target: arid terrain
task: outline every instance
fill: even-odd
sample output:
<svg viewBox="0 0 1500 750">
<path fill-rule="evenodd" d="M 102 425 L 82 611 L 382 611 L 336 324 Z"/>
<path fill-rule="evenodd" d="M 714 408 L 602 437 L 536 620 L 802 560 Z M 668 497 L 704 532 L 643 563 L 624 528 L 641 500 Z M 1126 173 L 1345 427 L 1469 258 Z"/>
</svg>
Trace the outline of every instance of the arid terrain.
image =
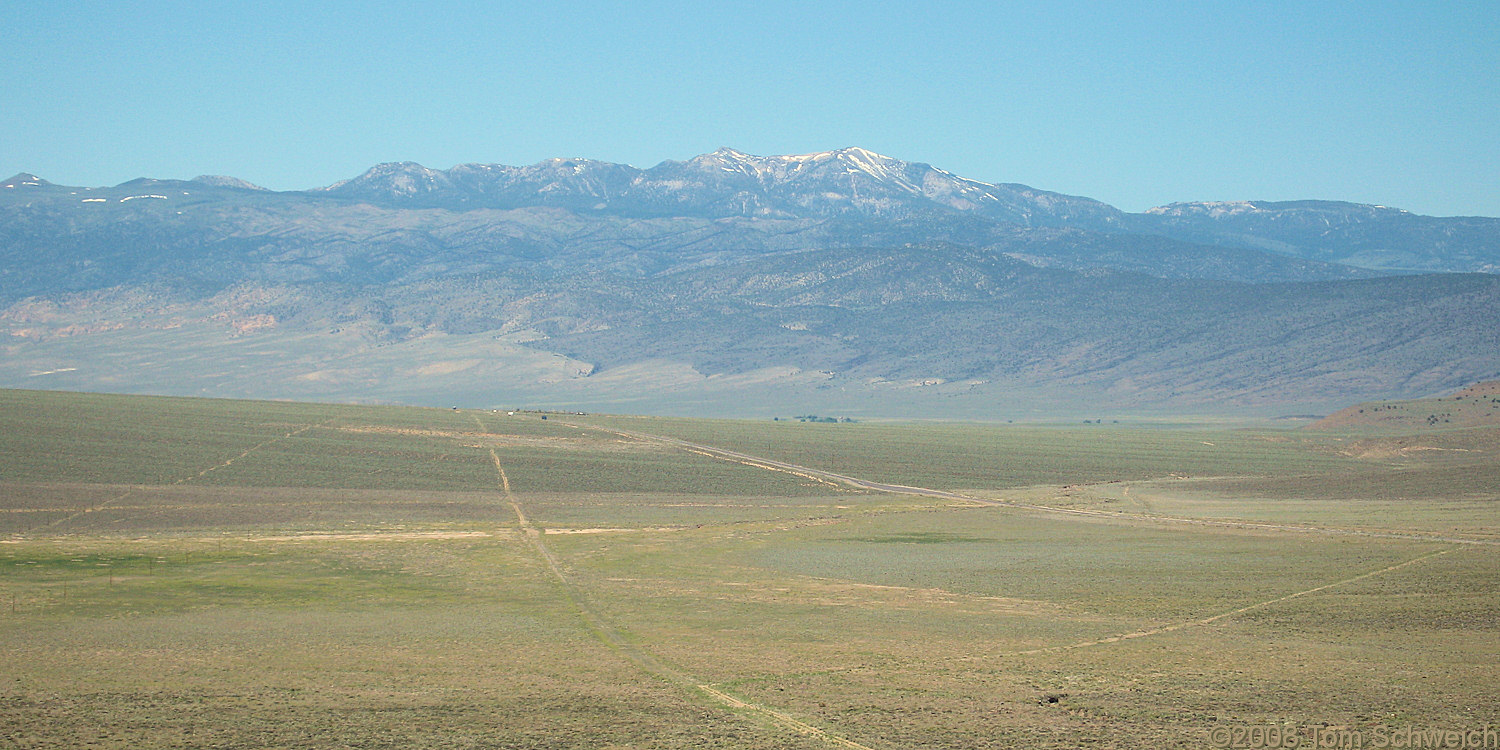
<svg viewBox="0 0 1500 750">
<path fill-rule="evenodd" d="M 710 748 L 932 748 L 1223 747 L 1253 731 L 1365 739 L 1403 731 L 1470 731 L 1499 723 L 1500 428 L 1494 421 L 1326 423 L 1315 429 L 754 422 L 0 391 L 0 744 L 11 747 Z M 1423 413 L 1431 404 L 1402 404 L 1386 410 Z"/>
</svg>

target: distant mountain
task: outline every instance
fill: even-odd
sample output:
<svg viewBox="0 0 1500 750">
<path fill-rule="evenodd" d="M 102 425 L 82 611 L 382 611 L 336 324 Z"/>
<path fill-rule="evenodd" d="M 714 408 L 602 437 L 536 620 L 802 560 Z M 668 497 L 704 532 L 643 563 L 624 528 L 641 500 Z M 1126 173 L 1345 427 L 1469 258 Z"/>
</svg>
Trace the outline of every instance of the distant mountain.
<svg viewBox="0 0 1500 750">
<path fill-rule="evenodd" d="M 470 163 L 439 171 L 411 162 L 379 164 L 358 176 L 324 188 L 279 195 L 361 202 L 386 209 L 503 210 L 554 208 L 576 214 L 575 218 L 839 221 L 850 245 L 938 240 L 983 243 L 974 233 L 994 232 L 993 226 L 1079 230 L 1121 236 L 1156 236 L 1211 249 L 1192 252 L 1218 255 L 1206 263 L 1178 262 L 1183 253 L 1165 253 L 1159 272 L 1128 260 L 1129 269 L 1172 276 L 1178 267 L 1262 266 L 1277 280 L 1338 277 L 1336 265 L 1382 272 L 1500 271 L 1500 219 L 1481 217 L 1427 217 L 1387 207 L 1329 201 L 1176 203 L 1131 215 L 1092 199 L 1045 191 L 1018 184 L 992 184 L 962 177 L 926 164 L 904 161 L 852 147 L 827 152 L 784 156 L 753 156 L 727 147 L 683 161 L 668 161 L 647 169 L 586 159 L 550 159 L 527 167 Z M 39 193 L 56 195 L 55 185 L 25 173 L 0 185 L 0 198 L 35 200 Z M 226 176 L 200 176 L 187 185 L 264 191 L 249 182 Z M 1254 252 L 1336 266 L 1299 265 L 1271 271 L 1275 260 L 1256 259 Z M 1092 267 L 1078 252 L 1064 252 L 1059 262 L 1037 255 L 1039 262 Z M 890 231 L 892 222 L 905 225 L 898 237 Z"/>
<path fill-rule="evenodd" d="M 265 188 L 235 177 L 220 175 L 201 175 L 191 180 L 194 182 L 217 187 L 234 188 L 248 190 L 265 191 Z"/>
<path fill-rule="evenodd" d="M 1383 270 L 1458 271 L 1500 272 L 1500 219 L 1480 217 L 1437 218 L 1412 214 L 1400 209 L 1352 203 L 1312 200 L 1287 202 L 1239 202 L 1179 203 L 1153 209 L 1131 217 L 1133 227 L 1191 242 L 1261 249 L 1309 259 Z"/>
<path fill-rule="evenodd" d="M 585 298 L 620 301 L 570 330 L 556 328 L 546 347 L 605 371 L 645 359 L 684 362 L 705 373 L 746 373 L 773 362 L 829 373 L 846 382 L 913 381 L 939 383 L 1020 382 L 1111 393 L 1123 402 L 1176 401 L 1203 404 L 1267 404 L 1285 398 L 1334 400 L 1345 389 L 1436 391 L 1500 372 L 1500 327 L 1486 324 L 1500 320 L 1500 277 L 1481 275 L 1421 276 L 1310 284 L 1251 284 L 1165 279 L 1120 272 L 1040 269 L 1004 256 L 946 245 L 888 250 L 841 250 L 781 256 L 774 263 L 717 267 L 641 282 L 616 291 L 586 286 Z"/>
<path fill-rule="evenodd" d="M 509 209 L 545 206 L 634 217 L 689 216 L 709 218 L 798 218 L 855 215 L 899 219 L 971 213 L 988 219 L 1027 226 L 1083 226 L 1098 228 L 1118 225 L 1122 212 L 1098 201 L 1036 190 L 1022 185 L 995 185 L 966 179 L 925 164 L 907 162 L 853 147 L 830 152 L 791 156 L 753 156 L 726 147 L 682 162 L 668 161 L 648 169 L 581 159 L 552 159 L 527 167 L 467 164 L 439 172 L 411 162 L 379 164 L 358 177 L 324 188 L 327 194 L 364 200 L 386 206 Z"/>
<path fill-rule="evenodd" d="M 906 162 L 852 146 L 835 151 L 793 156 L 752 156 L 727 147 L 683 162 L 668 161 L 649 169 L 580 159 L 553 159 L 528 167 L 468 164 L 438 172 L 410 162 L 378 165 L 359 177 L 327 188 L 329 193 L 391 206 L 516 208 L 546 206 L 635 217 L 667 216 L 796 218 L 858 215 L 894 219 L 938 219 L 964 215 L 1028 227 L 1061 227 L 1118 233 L 1156 234 L 1196 244 L 1261 250 L 1304 259 L 1385 271 L 1500 271 L 1500 219 L 1477 217 L 1431 218 L 1388 207 L 1329 201 L 1266 202 L 1262 201 L 1176 203 L 1131 215 L 1092 199 L 1043 191 L 1017 184 L 991 184 L 961 177 L 926 164 Z"/>
<path fill-rule="evenodd" d="M 794 400 L 817 413 L 825 403 L 866 414 L 999 416 L 1016 409 L 1128 408 L 1315 410 L 1356 400 L 1422 396 L 1500 374 L 1500 275 L 1415 271 L 1495 270 L 1500 221 L 1481 218 L 1443 219 L 1348 203 L 1182 203 L 1131 215 L 1086 198 L 966 179 L 933 167 L 850 148 L 815 154 L 761 157 L 728 149 L 648 168 L 557 158 L 526 167 L 468 164 L 437 171 L 411 162 L 384 164 L 324 189 L 277 193 L 224 175 L 182 180 L 137 179 L 105 189 L 59 186 L 25 173 L 0 184 L 0 386 L 421 402 L 604 404 L 607 408 L 750 413 Z"/>
<path fill-rule="evenodd" d="M 13 190 L 17 188 L 40 187 L 51 187 L 53 184 L 33 174 L 22 172 L 0 183 L 0 190 L 7 189 Z"/>
<path fill-rule="evenodd" d="M 459 273 L 379 285 L 243 281 L 212 293 L 163 282 L 20 300 L 0 310 L 0 339 L 6 340 L 0 385 L 25 387 L 491 406 L 524 403 L 595 409 L 748 415 L 782 413 L 789 405 L 864 416 L 990 417 L 1137 412 L 1147 408 L 1214 413 L 1308 413 L 1360 400 L 1420 396 L 1500 374 L 1500 276 L 1477 274 L 1403 276 L 1351 281 L 1265 284 L 1162 278 L 1117 271 L 1041 268 L 994 252 L 947 245 L 802 251 L 642 278 L 592 271 L 538 276 L 520 269 L 484 274 Z"/>
<path fill-rule="evenodd" d="M 635 277 L 752 260 L 767 254 L 844 247 L 888 247 L 937 242 L 984 248 L 1039 266 L 1077 269 L 1114 268 L 1173 278 L 1280 281 L 1364 278 L 1373 272 L 1252 249 L 1189 243 L 1160 235 L 1060 226 L 1075 219 L 1088 226 L 1111 227 L 1125 215 L 1098 202 L 1015 186 L 993 186 L 857 149 L 790 157 L 755 157 L 725 149 L 684 162 L 666 162 L 650 170 L 582 160 L 549 160 L 530 167 L 464 165 L 440 172 L 412 163 L 382 164 L 353 179 L 315 192 L 270 192 L 231 177 L 201 177 L 193 181 L 137 179 L 112 188 L 71 188 L 20 175 L 0 190 L 0 301 L 59 291 L 85 291 L 122 284 L 164 281 L 219 288 L 241 281 L 380 284 L 522 268 L 546 275 L 591 268 Z"/>
</svg>

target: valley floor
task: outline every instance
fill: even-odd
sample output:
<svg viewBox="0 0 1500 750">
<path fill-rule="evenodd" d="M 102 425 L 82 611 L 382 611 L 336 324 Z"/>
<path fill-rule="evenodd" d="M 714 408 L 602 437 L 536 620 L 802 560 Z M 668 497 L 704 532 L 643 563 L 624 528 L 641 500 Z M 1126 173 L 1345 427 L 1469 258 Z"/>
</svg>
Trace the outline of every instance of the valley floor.
<svg viewBox="0 0 1500 750">
<path fill-rule="evenodd" d="M 1267 738 L 1374 743 L 1406 731 L 1480 731 L 1500 724 L 1500 547 L 1500 429 L 1383 433 L 771 423 L 198 400 L 0 390 L 0 744 L 17 747 L 1080 748 L 1273 746 Z"/>
</svg>

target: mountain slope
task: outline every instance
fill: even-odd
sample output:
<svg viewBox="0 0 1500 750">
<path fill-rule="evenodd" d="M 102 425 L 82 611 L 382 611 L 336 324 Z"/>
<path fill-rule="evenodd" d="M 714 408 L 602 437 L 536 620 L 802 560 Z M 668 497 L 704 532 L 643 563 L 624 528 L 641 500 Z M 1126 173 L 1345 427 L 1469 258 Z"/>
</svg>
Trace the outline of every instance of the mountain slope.
<svg viewBox="0 0 1500 750">
<path fill-rule="evenodd" d="M 684 399 L 705 413 L 759 414 L 793 401 L 877 416 L 912 413 L 1000 417 L 1026 403 L 1049 403 L 1057 413 L 1168 408 L 1218 413 L 1248 410 L 1302 413 L 1356 400 L 1419 396 L 1500 375 L 1500 277 L 1482 274 L 1409 276 L 1342 282 L 1259 284 L 1159 278 L 1115 271 L 1036 268 L 1000 253 L 949 245 L 788 252 L 646 278 L 586 272 L 540 276 L 521 270 L 368 286 L 242 283 L 205 297 L 179 287 L 147 285 L 18 302 L 0 311 L 0 335 L 8 342 L 0 384 L 226 395 L 502 404 L 520 402 L 661 410 L 679 408 Z"/>
<path fill-rule="evenodd" d="M 1265 402 L 1296 393 L 1299 398 L 1333 398 L 1345 391 L 1426 393 L 1487 376 L 1500 369 L 1500 331 L 1484 323 L 1500 319 L 1500 280 L 1486 275 L 1391 278 L 1347 283 L 1251 285 L 1217 282 L 1177 281 L 1106 271 L 1080 273 L 1036 268 L 987 253 L 943 248 L 809 253 L 781 259 L 774 268 L 738 266 L 710 269 L 648 282 L 657 288 L 635 293 L 641 299 L 673 301 L 602 329 L 557 337 L 547 347 L 605 370 L 650 357 L 688 362 L 703 372 L 745 372 L 771 360 L 805 369 L 832 372 L 851 379 L 973 380 L 997 378 L 1112 390 L 1128 400 Z"/>
<path fill-rule="evenodd" d="M 386 209 L 503 210 L 555 208 L 588 218 L 643 219 L 713 219 L 838 221 L 856 234 L 840 246 L 931 241 L 977 241 L 951 236 L 950 226 L 1084 229 L 1120 237 L 1158 236 L 1236 256 L 1238 265 L 1273 267 L 1277 258 L 1299 258 L 1304 265 L 1279 267 L 1268 280 L 1336 278 L 1339 265 L 1384 272 L 1455 271 L 1496 272 L 1500 267 L 1500 219 L 1481 217 L 1428 217 L 1386 207 L 1328 201 L 1177 203 L 1130 215 L 1097 201 L 1011 184 L 993 184 L 961 177 L 936 167 L 851 148 L 802 155 L 756 156 L 725 148 L 684 161 L 667 161 L 647 169 L 586 159 L 551 159 L 526 167 L 467 163 L 439 171 L 411 162 L 381 164 L 356 177 L 318 190 L 283 194 L 318 204 L 320 198 L 363 203 Z M 0 210 L 63 195 L 100 202 L 99 189 L 63 188 L 23 173 L 0 185 Z M 182 185 L 253 190 L 257 187 L 233 177 L 203 176 Z M 1079 251 L 1063 251 L 1068 267 L 1115 267 L 1108 262 L 1078 262 Z M 1169 261 L 1164 272 L 1136 264 L 1123 267 L 1164 276 L 1178 275 Z M 896 238 L 888 231 L 893 221 L 911 232 Z M 1254 281 L 1253 277 L 1213 276 Z"/>
<path fill-rule="evenodd" d="M 1454 393 L 1428 398 L 1362 403 L 1347 407 L 1307 426 L 1306 429 L 1334 430 L 1407 430 L 1435 428 L 1445 430 L 1500 426 L 1500 381 L 1485 381 L 1468 386 Z"/>
<path fill-rule="evenodd" d="M 1296 259 L 1262 251 L 1191 244 L 1159 236 L 1111 234 L 1071 228 L 1027 227 L 993 221 L 973 213 L 944 215 L 912 210 L 898 218 L 867 215 L 852 208 L 836 216 L 721 216 L 691 215 L 638 217 L 544 205 L 513 208 L 412 208 L 331 195 L 258 191 L 234 184 L 138 179 L 114 188 L 83 189 L 39 184 L 0 190 L 0 301 L 63 291 L 85 291 L 123 284 L 165 282 L 221 288 L 237 282 L 377 284 L 524 268 L 541 273 L 564 273 L 584 267 L 628 275 L 645 276 L 704 265 L 735 263 L 774 253 L 830 248 L 896 246 L 937 241 L 991 249 L 1039 266 L 1122 269 L 1166 277 L 1277 281 L 1359 278 L 1371 273 L 1344 266 Z M 379 173 L 380 183 L 419 199 L 428 188 L 457 182 L 415 168 Z M 582 178 L 550 192 L 568 196 L 536 198 L 532 202 L 597 200 L 587 192 L 614 188 Z M 726 193 L 688 191 L 681 194 L 722 196 Z"/>
<path fill-rule="evenodd" d="M 519 402 L 747 414 L 797 403 L 816 413 L 833 406 L 868 415 L 1000 416 L 1018 409 L 1135 409 L 1312 411 L 1357 400 L 1417 397 L 1500 375 L 1500 274 L 1392 275 L 1299 256 L 1341 257 L 1363 239 L 1445 266 L 1483 260 L 1494 219 L 1446 220 L 1351 204 L 1181 204 L 1134 216 L 1089 199 L 969 180 L 933 167 L 850 148 L 814 154 L 762 157 L 727 149 L 649 168 L 560 158 L 525 167 L 463 165 L 439 172 L 413 163 L 386 164 L 324 190 L 274 193 L 230 177 L 132 181 L 110 188 L 67 188 L 24 173 L 0 186 L 0 385 L 242 396 L 496 404 Z"/>
<path fill-rule="evenodd" d="M 1500 219 L 1480 217 L 1438 218 L 1418 215 L 1394 208 L 1331 201 L 1180 203 L 1148 210 L 1144 214 L 1131 217 L 1132 226 L 1187 241 L 1263 249 L 1294 256 L 1373 269 L 1500 272 Z"/>
<path fill-rule="evenodd" d="M 1022 185 L 993 185 L 963 178 L 925 164 L 906 162 L 852 146 L 835 151 L 793 156 L 753 156 L 726 147 L 682 162 L 668 161 L 648 169 L 581 159 L 551 159 L 528 167 L 464 164 L 442 172 L 409 162 L 377 165 L 359 177 L 323 189 L 328 195 L 365 200 L 386 206 L 507 209 L 546 206 L 635 217 L 665 216 L 798 218 L 855 215 L 892 218 L 934 217 L 970 212 L 988 219 L 1024 225 L 1110 227 L 1118 224 L 1122 213 L 1098 201 L 1035 190 Z"/>
</svg>

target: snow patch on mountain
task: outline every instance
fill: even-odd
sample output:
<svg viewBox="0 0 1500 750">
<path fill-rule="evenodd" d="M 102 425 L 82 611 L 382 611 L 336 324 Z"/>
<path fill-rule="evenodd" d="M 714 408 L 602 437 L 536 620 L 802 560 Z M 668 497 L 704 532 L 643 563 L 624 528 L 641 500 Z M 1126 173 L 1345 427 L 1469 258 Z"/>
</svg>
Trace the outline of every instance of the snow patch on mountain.
<svg viewBox="0 0 1500 750">
<path fill-rule="evenodd" d="M 1168 216 L 1187 216 L 1192 215 L 1218 218 L 1254 212 L 1260 210 L 1253 202 L 1245 201 L 1220 201 L 1218 202 L 1181 202 L 1147 209 L 1144 213 L 1149 215 Z"/>
<path fill-rule="evenodd" d="M 224 175 L 202 175 L 193 178 L 192 182 L 219 187 L 260 191 L 266 191 L 266 188 L 260 186 L 242 179 Z"/>
</svg>

